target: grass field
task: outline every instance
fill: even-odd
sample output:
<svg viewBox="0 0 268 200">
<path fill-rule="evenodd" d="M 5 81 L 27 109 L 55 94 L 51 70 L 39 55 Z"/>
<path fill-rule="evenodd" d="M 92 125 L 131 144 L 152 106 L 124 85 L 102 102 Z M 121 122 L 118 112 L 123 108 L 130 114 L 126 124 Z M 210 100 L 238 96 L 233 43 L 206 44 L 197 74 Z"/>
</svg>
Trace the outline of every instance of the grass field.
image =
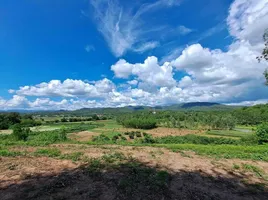
<svg viewBox="0 0 268 200">
<path fill-rule="evenodd" d="M 268 188 L 268 145 L 260 145 L 252 143 L 243 143 L 242 138 L 255 135 L 253 131 L 245 132 L 237 130 L 212 130 L 206 132 L 162 127 L 150 130 L 144 130 L 126 129 L 112 120 L 87 123 L 62 123 L 31 128 L 32 132 L 26 141 L 16 141 L 8 131 L 0 135 L 0 177 L 2 181 L 0 185 L 1 190 L 0 199 L 35 198 L 68 199 L 69 195 L 78 199 L 85 198 L 80 196 L 86 192 L 88 198 L 106 199 L 101 194 L 109 194 L 109 198 L 126 199 L 141 199 L 148 195 L 154 199 L 179 199 L 184 198 L 193 199 L 197 193 L 205 199 L 209 199 L 216 195 L 217 199 L 224 199 L 239 198 L 245 194 L 247 198 L 266 199 Z M 99 142 L 94 142 L 91 138 L 102 135 L 108 138 Z M 112 140 L 119 134 L 128 140 Z M 130 140 L 128 135 L 134 130 L 134 138 Z M 184 185 L 183 190 L 179 185 Z M 44 191 L 50 191 L 47 195 Z M 140 133 L 139 138 L 136 132 Z"/>
</svg>

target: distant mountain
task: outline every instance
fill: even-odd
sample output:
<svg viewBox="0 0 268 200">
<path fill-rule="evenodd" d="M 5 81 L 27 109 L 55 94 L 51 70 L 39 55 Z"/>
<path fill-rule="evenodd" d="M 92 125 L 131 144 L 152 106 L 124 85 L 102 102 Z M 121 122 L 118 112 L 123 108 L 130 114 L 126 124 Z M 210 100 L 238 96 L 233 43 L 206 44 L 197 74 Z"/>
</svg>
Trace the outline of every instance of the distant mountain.
<svg viewBox="0 0 268 200">
<path fill-rule="evenodd" d="M 240 107 L 236 106 L 231 106 L 213 102 L 191 102 L 187 103 L 177 104 L 165 106 L 157 106 L 153 107 L 147 106 L 130 106 L 114 108 L 83 108 L 78 110 L 72 111 L 63 110 L 51 111 L 42 111 L 20 110 L 16 110 L 16 112 L 25 113 L 31 113 L 45 115 L 75 115 L 80 116 L 78 115 L 100 114 L 109 114 L 128 113 L 138 111 L 156 111 L 163 110 L 184 111 L 208 111 L 215 110 L 213 111 L 222 110 L 230 110 L 235 109 Z M 10 112 L 12 111 L 7 111 Z"/>
<path fill-rule="evenodd" d="M 218 106 L 220 105 L 225 106 L 225 105 L 217 103 L 211 102 L 189 102 L 191 103 L 186 103 L 181 106 L 181 108 L 185 108 L 200 107 L 208 107 L 218 105 Z"/>
</svg>

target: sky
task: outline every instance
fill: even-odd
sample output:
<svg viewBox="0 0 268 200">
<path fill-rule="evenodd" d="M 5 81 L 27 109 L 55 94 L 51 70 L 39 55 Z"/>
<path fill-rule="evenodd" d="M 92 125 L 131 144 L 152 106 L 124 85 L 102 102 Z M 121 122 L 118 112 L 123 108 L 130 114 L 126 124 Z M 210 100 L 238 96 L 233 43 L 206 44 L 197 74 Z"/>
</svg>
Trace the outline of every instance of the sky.
<svg viewBox="0 0 268 200">
<path fill-rule="evenodd" d="M 17 109 L 38 110 L 57 110 L 61 109 L 72 110 L 83 108 L 133 106 L 141 105 L 148 106 L 168 105 L 189 102 L 216 102 L 234 105 L 252 105 L 268 102 L 268 87 L 264 85 L 265 80 L 263 74 L 264 70 L 268 67 L 268 62 L 263 61 L 259 63 L 255 58 L 261 54 L 264 47 L 263 34 L 268 25 L 268 0 L 139 0 L 135 1 L 117 0 L 9 0 L 0 2 L 0 110 L 13 110 Z"/>
</svg>

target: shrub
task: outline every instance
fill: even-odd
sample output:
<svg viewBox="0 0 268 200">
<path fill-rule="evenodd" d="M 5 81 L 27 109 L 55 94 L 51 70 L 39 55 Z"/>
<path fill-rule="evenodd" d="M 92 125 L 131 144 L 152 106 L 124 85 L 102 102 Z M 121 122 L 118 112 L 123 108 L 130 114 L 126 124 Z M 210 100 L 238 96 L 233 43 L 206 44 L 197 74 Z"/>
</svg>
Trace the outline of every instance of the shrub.
<svg viewBox="0 0 268 200">
<path fill-rule="evenodd" d="M 145 129 L 149 129 L 156 128 L 156 120 L 152 119 L 138 118 L 132 118 L 128 119 L 128 118 L 121 121 L 123 122 L 121 122 L 124 127 L 130 128 Z"/>
<path fill-rule="evenodd" d="M 129 135 L 130 140 L 131 139 L 134 139 L 134 137 L 135 139 L 134 134 L 133 134 Z"/>
<path fill-rule="evenodd" d="M 268 123 L 262 123 L 261 125 L 257 126 L 256 134 L 258 138 L 260 144 L 268 142 Z"/>
<path fill-rule="evenodd" d="M 136 132 L 136 137 L 142 137 L 142 136 L 141 132 Z"/>
<path fill-rule="evenodd" d="M 21 140 L 26 141 L 28 137 L 31 132 L 29 128 L 22 128 L 21 125 L 17 124 L 16 125 L 15 124 L 13 128 L 13 132 L 12 134 L 16 140 Z"/>
<path fill-rule="evenodd" d="M 0 121 L 0 128 L 1 130 L 5 130 L 9 128 L 9 125 L 7 121 Z"/>
<path fill-rule="evenodd" d="M 142 143 L 152 143 L 150 144 L 155 143 L 155 140 L 152 136 L 152 135 L 145 133 L 144 134 L 144 140 L 143 138 Z"/>
<path fill-rule="evenodd" d="M 121 135 L 121 140 L 126 141 L 127 140 L 126 137 L 122 136 Z"/>
<path fill-rule="evenodd" d="M 112 140 L 115 141 L 119 139 L 119 137 L 120 136 L 116 135 L 112 137 Z"/>
<path fill-rule="evenodd" d="M 110 138 L 103 134 L 101 134 L 101 135 L 93 137 L 92 140 L 92 141 L 97 142 L 105 142 L 110 141 Z"/>
<path fill-rule="evenodd" d="M 48 131 L 38 132 L 32 135 L 30 135 L 29 140 L 35 142 L 45 142 L 47 144 L 51 144 L 57 142 L 62 142 L 67 140 L 67 131 L 64 129 L 60 129 L 62 130 L 58 130 Z"/>
</svg>

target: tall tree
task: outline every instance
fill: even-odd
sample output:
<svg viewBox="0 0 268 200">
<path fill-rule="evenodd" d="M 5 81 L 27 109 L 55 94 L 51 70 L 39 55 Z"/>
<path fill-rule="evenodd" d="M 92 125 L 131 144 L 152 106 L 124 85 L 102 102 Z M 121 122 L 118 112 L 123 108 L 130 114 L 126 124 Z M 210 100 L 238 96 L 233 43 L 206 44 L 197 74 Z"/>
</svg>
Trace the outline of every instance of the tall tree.
<svg viewBox="0 0 268 200">
<path fill-rule="evenodd" d="M 268 61 L 268 29 L 266 29 L 265 34 L 264 32 L 263 38 L 265 45 L 264 49 L 263 50 L 262 55 L 257 57 L 257 59 L 260 63 L 261 60 L 265 60 Z M 264 74 L 266 81 L 266 85 L 268 85 L 268 71 L 267 68 L 264 72 Z"/>
</svg>

